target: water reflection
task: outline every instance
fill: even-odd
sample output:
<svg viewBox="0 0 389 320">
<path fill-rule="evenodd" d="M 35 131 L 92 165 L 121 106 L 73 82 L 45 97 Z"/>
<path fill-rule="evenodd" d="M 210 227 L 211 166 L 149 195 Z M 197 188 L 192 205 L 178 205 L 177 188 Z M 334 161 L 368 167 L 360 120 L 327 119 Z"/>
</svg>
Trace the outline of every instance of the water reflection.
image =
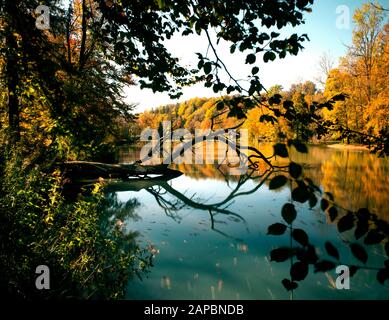
<svg viewBox="0 0 389 320">
<path fill-rule="evenodd" d="M 300 164 L 303 164 L 305 173 L 314 183 L 322 188 L 322 190 L 331 191 L 339 205 L 352 210 L 356 210 L 359 208 L 368 208 L 380 217 L 389 221 L 389 203 L 388 199 L 389 191 L 389 159 L 379 158 L 365 151 L 353 150 L 341 150 L 331 149 L 327 147 L 311 146 L 308 154 L 299 153 L 290 148 L 291 160 Z M 191 165 L 181 164 L 171 166 L 194 179 L 200 179 L 209 178 L 221 180 L 225 180 L 227 172 L 223 173 L 222 171 L 216 169 L 214 165 Z M 266 156 L 272 155 L 272 144 L 260 144 L 256 146 Z M 277 158 L 275 164 L 278 165 L 284 165 L 288 163 L 287 159 Z M 228 176 L 228 181 L 236 181 L 240 177 L 234 176 Z M 258 171 L 262 172 L 266 170 L 266 165 L 260 162 L 261 167 Z"/>
<path fill-rule="evenodd" d="M 179 299 L 283 299 L 291 297 L 280 283 L 290 275 L 290 264 L 270 262 L 270 254 L 273 250 L 290 244 L 288 233 L 278 237 L 266 235 L 268 226 L 282 221 L 281 210 L 284 204 L 290 201 L 290 184 L 275 191 L 269 189 L 269 181 L 275 174 L 269 175 L 265 167 L 243 176 L 228 176 L 228 170 L 210 165 L 178 165 L 170 167 L 182 171 L 184 175 L 169 182 L 163 181 L 142 188 L 132 187 L 129 192 L 123 191 L 115 193 L 120 202 L 125 203 L 136 195 L 140 205 L 136 206 L 135 213 L 142 218 L 130 223 L 131 227 L 141 231 L 143 241 L 159 252 L 155 259 L 155 266 L 148 279 L 142 282 L 130 281 L 127 290 L 127 298 Z M 364 152 L 334 150 L 323 147 L 311 147 L 308 154 L 291 153 L 291 160 L 304 164 L 304 174 L 323 190 L 331 191 L 339 207 L 355 210 L 364 207 L 377 214 L 376 221 L 388 220 L 388 160 L 376 158 Z M 317 206 L 311 211 L 307 204 L 296 204 L 298 215 L 293 224 L 294 229 L 303 230 L 309 237 L 309 244 L 303 246 L 311 256 L 313 251 L 321 259 L 328 260 L 325 243 L 330 240 L 344 261 L 353 265 L 358 264 L 348 246 L 355 240 L 353 233 L 339 233 L 336 226 L 341 218 L 347 215 L 347 211 L 340 210 L 337 219 L 333 221 Z M 352 291 L 337 291 L 334 286 L 337 275 L 332 267 L 323 274 L 312 272 L 294 295 L 296 299 L 369 298 L 388 298 L 388 289 L 376 282 L 376 273 L 366 270 L 358 271 L 352 281 Z M 369 265 L 380 266 L 386 254 L 382 245 L 374 245 L 365 248 L 369 258 Z M 271 145 L 261 145 L 261 152 L 271 154 Z M 135 160 L 133 155 L 124 153 L 123 163 Z M 288 163 L 283 159 L 276 159 L 280 165 Z M 300 257 L 304 255 L 301 250 Z"/>
</svg>

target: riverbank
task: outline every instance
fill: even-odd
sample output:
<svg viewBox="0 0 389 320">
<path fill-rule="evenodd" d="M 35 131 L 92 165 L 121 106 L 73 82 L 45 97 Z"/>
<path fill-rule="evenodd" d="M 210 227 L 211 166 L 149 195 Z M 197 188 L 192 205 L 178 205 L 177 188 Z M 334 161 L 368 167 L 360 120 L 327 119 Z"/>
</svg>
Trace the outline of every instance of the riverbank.
<svg viewBox="0 0 389 320">
<path fill-rule="evenodd" d="M 327 147 L 336 149 L 351 150 L 369 151 L 369 149 L 368 147 L 364 145 L 352 144 L 347 144 L 337 143 L 335 144 L 326 144 Z"/>
</svg>

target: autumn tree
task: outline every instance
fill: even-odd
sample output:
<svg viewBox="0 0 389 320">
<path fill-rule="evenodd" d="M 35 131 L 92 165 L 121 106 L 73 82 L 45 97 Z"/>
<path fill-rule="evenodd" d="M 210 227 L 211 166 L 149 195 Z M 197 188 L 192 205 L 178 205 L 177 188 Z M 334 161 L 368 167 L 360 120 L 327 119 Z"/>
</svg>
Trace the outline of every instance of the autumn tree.
<svg viewBox="0 0 389 320">
<path fill-rule="evenodd" d="M 332 69 L 335 67 L 335 63 L 334 59 L 331 55 L 330 52 L 324 52 L 320 57 L 317 63 L 318 71 L 319 74 L 316 79 L 318 83 L 324 87 Z"/>
<path fill-rule="evenodd" d="M 132 104 L 124 102 L 122 90 L 125 85 L 130 85 L 134 82 L 129 74 L 105 58 L 99 34 L 105 21 L 98 12 L 98 6 L 96 2 L 74 0 L 69 2 L 69 8 L 63 8 L 61 1 L 47 1 L 52 17 L 49 30 L 40 30 L 35 27 L 36 18 L 35 9 L 38 5 L 39 1 L 7 1 L 1 8 L 2 35 L 7 43 L 0 52 L 3 62 L 1 72 L 7 86 L 7 106 L 9 139 L 11 143 L 20 139 L 20 135 L 26 140 L 33 141 L 38 132 L 27 128 L 48 127 L 43 137 L 37 136 L 41 140 L 51 141 L 56 145 L 62 144 L 62 148 L 72 149 L 74 154 L 81 150 L 92 150 L 100 145 L 109 134 L 115 134 L 120 122 L 115 119 L 124 118 L 128 123 L 131 119 Z M 37 110 L 44 114 L 44 124 L 37 124 Z"/>
<path fill-rule="evenodd" d="M 355 27 L 353 34 L 352 44 L 347 55 L 341 59 L 339 67 L 331 71 L 327 80 L 325 92 L 326 98 L 341 92 L 348 94 L 348 100 L 336 103 L 332 112 L 326 112 L 326 118 L 332 120 L 349 131 L 354 131 L 366 134 L 352 138 L 357 142 L 361 142 L 369 135 L 385 136 L 388 126 L 387 118 L 388 114 L 387 108 L 388 102 L 387 91 L 384 84 L 388 81 L 387 75 L 388 63 L 387 57 L 388 25 L 384 26 L 385 10 L 379 6 L 368 3 L 356 10 L 354 17 Z M 349 135 L 346 141 L 350 141 Z"/>
</svg>

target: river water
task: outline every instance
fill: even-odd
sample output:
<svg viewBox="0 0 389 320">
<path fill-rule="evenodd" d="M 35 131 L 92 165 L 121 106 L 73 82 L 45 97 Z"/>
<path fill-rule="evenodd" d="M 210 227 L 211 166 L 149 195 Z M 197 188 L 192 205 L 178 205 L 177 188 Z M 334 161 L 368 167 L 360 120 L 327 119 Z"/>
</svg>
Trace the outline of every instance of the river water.
<svg viewBox="0 0 389 320">
<path fill-rule="evenodd" d="M 289 184 L 277 190 L 269 190 L 269 181 L 262 181 L 259 172 L 251 176 L 230 176 L 227 171 L 210 164 L 206 165 L 172 165 L 171 168 L 180 170 L 184 174 L 175 179 L 125 191 L 118 191 L 113 195 L 123 204 L 132 204 L 132 215 L 123 222 L 127 232 L 139 232 L 138 242 L 142 247 L 149 246 L 155 255 L 154 264 L 146 278 L 129 280 L 126 299 L 329 299 L 389 299 L 389 287 L 381 285 L 376 279 L 376 270 L 359 270 L 350 280 L 350 290 L 337 290 L 335 284 L 337 275 L 334 270 L 314 273 L 311 265 L 309 274 L 291 294 L 284 288 L 281 281 L 289 276 L 290 262 L 270 262 L 270 252 L 275 248 L 290 244 L 290 237 L 286 234 L 279 236 L 266 235 L 268 226 L 277 222 L 282 222 L 281 207 L 292 198 Z M 367 208 L 382 220 L 389 221 L 389 159 L 380 159 L 364 151 L 334 149 L 322 146 L 310 146 L 308 154 L 301 154 L 291 151 L 291 160 L 304 165 L 304 175 L 308 177 L 324 191 L 332 192 L 337 206 L 350 210 Z M 307 204 L 295 203 L 298 213 L 293 227 L 305 230 L 319 257 L 328 258 L 323 244 L 328 240 L 337 247 L 344 263 L 358 265 L 362 264 L 352 254 L 348 245 L 353 240 L 352 231 L 341 233 L 317 205 L 311 210 Z M 387 257 L 382 244 L 366 246 L 369 257 L 366 265 L 373 268 L 381 266 Z M 120 161 L 125 164 L 139 158 L 139 148 L 125 146 L 120 152 Z M 271 154 L 272 146 L 265 144 L 258 147 L 266 154 Z"/>
</svg>

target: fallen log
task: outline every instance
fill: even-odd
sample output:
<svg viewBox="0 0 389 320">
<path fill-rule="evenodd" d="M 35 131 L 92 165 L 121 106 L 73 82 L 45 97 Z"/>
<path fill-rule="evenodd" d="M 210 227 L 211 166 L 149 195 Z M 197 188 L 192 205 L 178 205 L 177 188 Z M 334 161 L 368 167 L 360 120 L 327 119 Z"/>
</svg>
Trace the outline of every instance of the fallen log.
<svg viewBox="0 0 389 320">
<path fill-rule="evenodd" d="M 100 179 L 119 179 L 127 181 L 135 179 L 144 180 L 167 178 L 167 180 L 178 176 L 182 174 L 180 171 L 169 169 L 167 165 L 152 165 L 144 166 L 137 163 L 129 164 L 110 164 L 97 162 L 81 161 L 68 161 L 60 164 L 59 166 L 64 173 L 66 179 L 68 179 L 70 183 L 91 183 Z"/>
</svg>

